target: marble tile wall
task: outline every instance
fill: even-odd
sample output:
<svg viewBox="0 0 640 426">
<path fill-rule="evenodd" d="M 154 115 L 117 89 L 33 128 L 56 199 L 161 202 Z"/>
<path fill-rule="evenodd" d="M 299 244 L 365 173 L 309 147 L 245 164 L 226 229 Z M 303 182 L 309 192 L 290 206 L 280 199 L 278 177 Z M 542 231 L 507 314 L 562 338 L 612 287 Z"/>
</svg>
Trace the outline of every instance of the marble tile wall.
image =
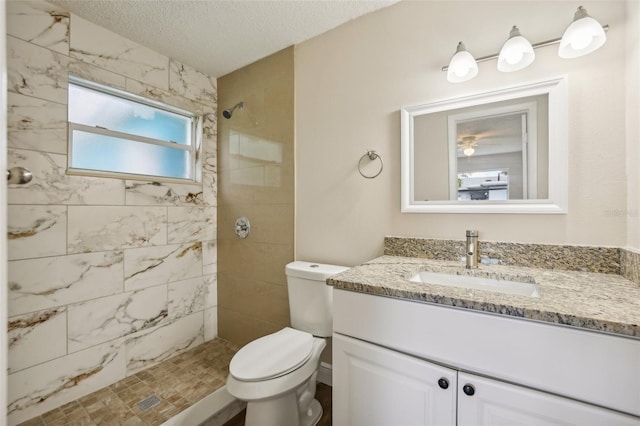
<svg viewBox="0 0 640 426">
<path fill-rule="evenodd" d="M 8 187 L 8 243 L 9 379 L 8 400 L 9 424 L 14 425 L 122 379 L 217 336 L 217 129 L 217 80 L 93 24 L 58 7 L 42 1 L 7 1 L 8 111 L 8 165 L 30 168 L 35 178 L 27 185 Z M 69 74 L 78 76 L 205 115 L 201 165 L 197 172 L 201 182 L 186 184 L 67 175 L 67 91 Z"/>
</svg>

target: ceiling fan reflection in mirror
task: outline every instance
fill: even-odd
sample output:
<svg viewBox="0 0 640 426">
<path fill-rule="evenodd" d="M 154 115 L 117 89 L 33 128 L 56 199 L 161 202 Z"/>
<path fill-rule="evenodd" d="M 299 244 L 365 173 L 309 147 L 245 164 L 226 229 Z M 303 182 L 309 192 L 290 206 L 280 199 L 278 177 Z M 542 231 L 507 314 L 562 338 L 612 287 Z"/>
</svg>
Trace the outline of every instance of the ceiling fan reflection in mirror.
<svg viewBox="0 0 640 426">
<path fill-rule="evenodd" d="M 474 135 L 470 135 L 468 136 L 463 136 L 458 143 L 457 148 L 462 151 L 465 156 L 469 156 L 473 155 L 475 151 L 475 147 L 477 144 L 477 137 Z"/>
</svg>

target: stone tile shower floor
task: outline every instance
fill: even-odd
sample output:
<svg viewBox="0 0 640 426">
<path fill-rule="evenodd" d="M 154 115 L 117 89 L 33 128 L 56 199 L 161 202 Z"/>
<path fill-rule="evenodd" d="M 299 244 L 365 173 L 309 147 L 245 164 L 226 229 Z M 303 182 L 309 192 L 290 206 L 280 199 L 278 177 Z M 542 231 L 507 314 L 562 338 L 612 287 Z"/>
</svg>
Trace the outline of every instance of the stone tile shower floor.
<svg viewBox="0 0 640 426">
<path fill-rule="evenodd" d="M 107 425 L 140 425 L 155 426 L 163 423 L 221 387 L 225 384 L 231 358 L 239 348 L 223 339 L 216 338 L 192 349 L 90 394 L 22 423 L 18 426 Z M 136 404 L 153 394 L 160 399 L 160 403 L 146 411 L 141 410 Z"/>
</svg>

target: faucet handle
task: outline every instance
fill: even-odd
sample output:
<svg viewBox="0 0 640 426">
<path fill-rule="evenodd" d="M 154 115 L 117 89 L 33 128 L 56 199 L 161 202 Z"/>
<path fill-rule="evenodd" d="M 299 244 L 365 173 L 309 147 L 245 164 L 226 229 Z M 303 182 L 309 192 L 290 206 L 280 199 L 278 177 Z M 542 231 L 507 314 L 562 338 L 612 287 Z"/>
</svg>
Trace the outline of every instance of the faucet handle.
<svg viewBox="0 0 640 426">
<path fill-rule="evenodd" d="M 479 244 L 478 243 L 478 230 L 466 230 L 466 268 L 469 269 L 473 268 L 477 268 L 479 256 L 478 255 Z"/>
</svg>

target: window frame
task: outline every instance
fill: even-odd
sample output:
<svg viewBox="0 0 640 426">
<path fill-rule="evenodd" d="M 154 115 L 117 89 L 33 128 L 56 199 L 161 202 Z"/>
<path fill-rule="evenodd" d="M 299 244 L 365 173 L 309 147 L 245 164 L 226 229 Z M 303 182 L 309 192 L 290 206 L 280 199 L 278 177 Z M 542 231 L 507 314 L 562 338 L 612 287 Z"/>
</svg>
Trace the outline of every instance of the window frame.
<svg viewBox="0 0 640 426">
<path fill-rule="evenodd" d="M 67 117 L 68 131 L 67 174 L 74 175 L 153 181 L 172 182 L 188 184 L 201 182 L 201 174 L 198 168 L 200 163 L 203 132 L 203 115 L 127 92 L 123 90 L 97 83 L 75 76 L 69 75 L 69 84 L 104 93 L 109 96 L 118 97 L 133 102 L 141 104 L 160 110 L 183 116 L 191 120 L 191 140 L 189 144 L 184 144 L 157 139 L 109 129 L 98 126 L 90 126 L 70 121 L 68 110 Z M 73 139 L 74 130 L 105 136 L 191 152 L 190 153 L 191 178 L 180 178 L 156 175 L 150 175 L 79 168 L 72 167 Z"/>
</svg>

